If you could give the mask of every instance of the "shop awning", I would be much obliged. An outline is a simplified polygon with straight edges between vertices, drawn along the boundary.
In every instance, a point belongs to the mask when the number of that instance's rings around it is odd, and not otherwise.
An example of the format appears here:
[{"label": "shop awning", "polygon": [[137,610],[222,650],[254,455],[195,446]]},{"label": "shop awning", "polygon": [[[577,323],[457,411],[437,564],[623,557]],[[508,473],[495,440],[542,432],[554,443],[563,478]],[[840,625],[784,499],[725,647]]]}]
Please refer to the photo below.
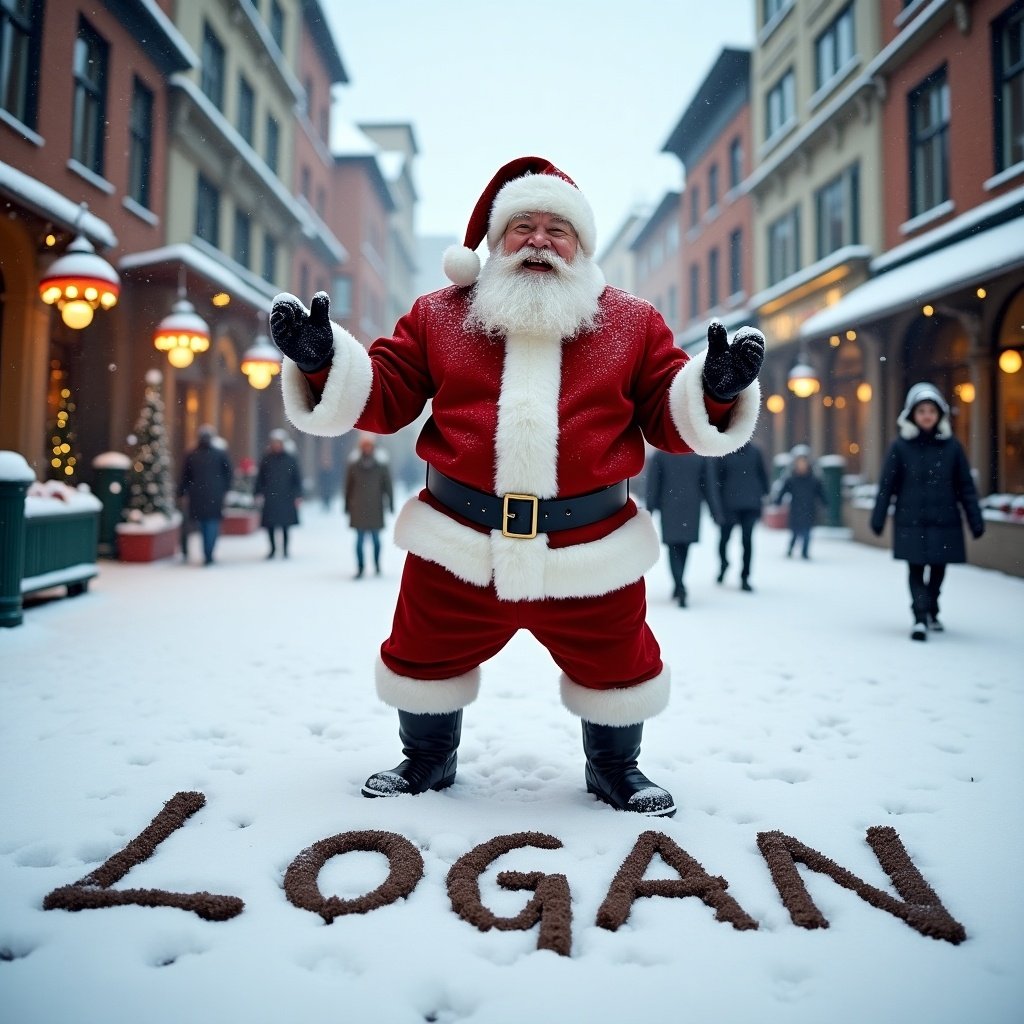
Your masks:
[{"label": "shop awning", "polygon": [[1024,217],[972,235],[870,279],[844,296],[840,301],[808,318],[801,327],[801,338],[814,338],[863,325],[905,308],[936,301],[958,289],[982,283],[994,276],[1024,266]]}]

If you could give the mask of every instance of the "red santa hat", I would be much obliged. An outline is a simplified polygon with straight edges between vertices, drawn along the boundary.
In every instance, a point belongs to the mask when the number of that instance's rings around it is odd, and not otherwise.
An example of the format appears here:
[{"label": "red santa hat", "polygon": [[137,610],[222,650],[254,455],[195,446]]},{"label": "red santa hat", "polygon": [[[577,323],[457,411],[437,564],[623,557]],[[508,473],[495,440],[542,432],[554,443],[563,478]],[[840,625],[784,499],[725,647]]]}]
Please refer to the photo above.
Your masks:
[{"label": "red santa hat", "polygon": [[596,230],[593,212],[588,202],[571,178],[545,158],[532,156],[518,158],[502,166],[488,184],[472,211],[463,245],[450,246],[443,255],[443,268],[447,277],[457,285],[465,287],[473,284],[479,275],[481,263],[476,250],[486,237],[490,251],[496,250],[511,218],[517,214],[527,212],[541,212],[555,214],[571,223],[577,234],[580,248],[586,256],[593,257],[595,250]]}]

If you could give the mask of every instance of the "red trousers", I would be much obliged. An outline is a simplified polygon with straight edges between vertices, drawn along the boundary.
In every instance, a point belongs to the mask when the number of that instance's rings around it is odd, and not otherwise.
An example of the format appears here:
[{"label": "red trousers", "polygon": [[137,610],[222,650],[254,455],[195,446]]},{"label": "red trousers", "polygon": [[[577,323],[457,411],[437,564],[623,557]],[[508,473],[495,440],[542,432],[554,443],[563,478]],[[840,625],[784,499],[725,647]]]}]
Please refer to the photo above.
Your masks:
[{"label": "red trousers", "polygon": [[381,660],[395,674],[412,679],[441,680],[467,674],[498,653],[521,628],[529,631],[543,644],[563,673],[580,686],[598,690],[630,687],[658,676],[663,668],[659,645],[646,622],[646,600],[644,579],[607,594],[595,597],[508,602],[499,600],[492,585],[484,588],[465,583],[440,566],[410,554],[406,558],[391,636],[381,647]]}]

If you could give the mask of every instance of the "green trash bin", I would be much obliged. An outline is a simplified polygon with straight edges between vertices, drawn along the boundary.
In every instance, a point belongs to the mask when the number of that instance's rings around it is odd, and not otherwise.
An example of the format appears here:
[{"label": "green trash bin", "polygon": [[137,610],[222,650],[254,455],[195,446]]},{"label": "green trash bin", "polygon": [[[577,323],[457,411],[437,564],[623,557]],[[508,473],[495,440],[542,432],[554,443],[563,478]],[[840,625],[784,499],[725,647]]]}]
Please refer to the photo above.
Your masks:
[{"label": "green trash bin", "polygon": [[24,458],[18,452],[0,451],[0,627],[15,627],[23,622],[23,607],[21,587],[25,556],[25,500],[28,488],[35,480],[35,474]]},{"label": "green trash bin", "polygon": [[842,480],[846,464],[845,458],[839,455],[832,454],[823,456],[818,460],[818,467],[821,473],[827,504],[827,516],[826,525],[834,527],[842,527]]},{"label": "green trash bin", "polygon": [[99,522],[98,555],[112,559],[117,557],[117,542],[116,527],[122,520],[127,494],[127,479],[131,464],[129,457],[119,452],[105,452],[95,457],[91,464],[95,474],[94,493],[102,504]]}]

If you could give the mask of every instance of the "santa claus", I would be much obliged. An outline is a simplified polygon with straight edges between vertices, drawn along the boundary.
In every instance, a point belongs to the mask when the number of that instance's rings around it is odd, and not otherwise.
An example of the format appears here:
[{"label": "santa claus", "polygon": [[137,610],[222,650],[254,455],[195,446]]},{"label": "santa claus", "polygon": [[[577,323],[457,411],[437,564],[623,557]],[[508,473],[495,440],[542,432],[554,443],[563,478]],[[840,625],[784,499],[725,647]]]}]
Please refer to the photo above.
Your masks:
[{"label": "santa claus", "polygon": [[[282,374],[285,411],[296,428],[327,437],[355,429],[387,434],[409,425],[431,401],[431,414],[418,437],[417,452],[428,465],[425,488],[402,508],[395,526],[395,542],[408,552],[391,633],[380,649],[375,682],[380,699],[397,710],[404,758],[395,768],[369,776],[361,791],[368,797],[388,797],[444,789],[455,780],[463,711],[478,695],[481,665],[499,652],[519,629],[527,629],[546,647],[559,670],[562,703],[582,720],[586,788],[617,809],[655,816],[674,814],[672,795],[649,780],[637,767],[644,722],[666,707],[670,674],[647,622],[644,574],[659,558],[659,542],[650,516],[629,498],[627,480],[643,469],[646,441],[669,452],[722,456],[743,444],[753,432],[760,402],[756,377],[763,359],[764,338],[750,327],[739,330],[730,344],[721,324],[710,325],[708,349],[692,359],[675,346],[672,333],[653,305],[605,284],[595,261],[595,217],[573,180],[544,158],[523,157],[503,166],[486,187],[471,216],[464,243],[445,252],[444,269],[454,285],[419,298],[393,332],[367,349],[329,318],[329,298],[318,292],[308,309],[289,293],[275,297],[270,320],[273,339],[286,358]],[[475,251],[486,237],[490,255],[482,271]]]}]

